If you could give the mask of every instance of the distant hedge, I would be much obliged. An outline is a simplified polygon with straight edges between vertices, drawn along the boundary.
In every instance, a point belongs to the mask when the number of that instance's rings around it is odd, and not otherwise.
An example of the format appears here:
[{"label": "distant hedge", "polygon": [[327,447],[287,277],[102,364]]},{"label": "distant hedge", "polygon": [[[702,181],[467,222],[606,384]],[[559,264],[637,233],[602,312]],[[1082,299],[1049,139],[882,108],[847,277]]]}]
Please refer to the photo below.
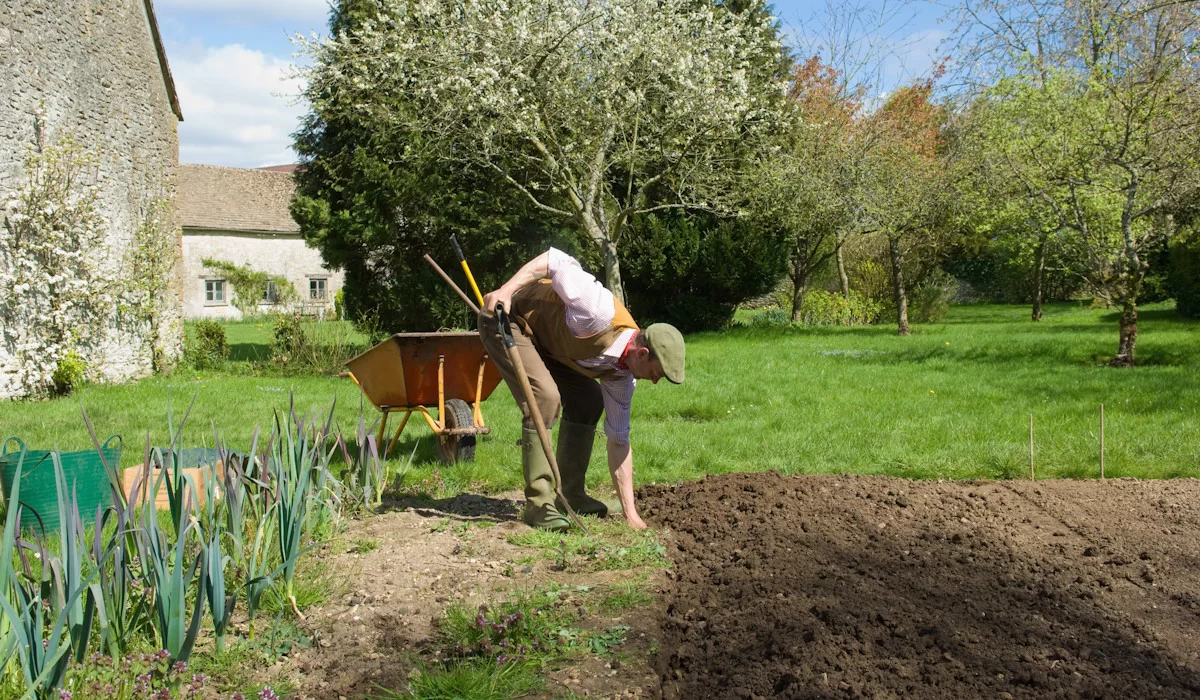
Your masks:
[{"label": "distant hedge", "polygon": [[1179,314],[1200,319],[1200,233],[1194,228],[1185,235],[1173,242],[1170,249],[1170,285],[1176,299],[1176,307]]}]

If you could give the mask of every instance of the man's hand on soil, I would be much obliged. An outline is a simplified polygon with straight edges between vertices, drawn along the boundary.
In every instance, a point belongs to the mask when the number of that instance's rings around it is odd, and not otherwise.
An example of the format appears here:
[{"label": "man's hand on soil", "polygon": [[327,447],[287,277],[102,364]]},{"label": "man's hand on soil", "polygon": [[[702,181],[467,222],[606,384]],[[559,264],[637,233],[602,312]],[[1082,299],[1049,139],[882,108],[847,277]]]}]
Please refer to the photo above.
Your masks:
[{"label": "man's hand on soil", "polygon": [[626,517],[627,522],[633,529],[640,530],[647,529],[647,525],[637,514],[628,514],[627,512]]}]

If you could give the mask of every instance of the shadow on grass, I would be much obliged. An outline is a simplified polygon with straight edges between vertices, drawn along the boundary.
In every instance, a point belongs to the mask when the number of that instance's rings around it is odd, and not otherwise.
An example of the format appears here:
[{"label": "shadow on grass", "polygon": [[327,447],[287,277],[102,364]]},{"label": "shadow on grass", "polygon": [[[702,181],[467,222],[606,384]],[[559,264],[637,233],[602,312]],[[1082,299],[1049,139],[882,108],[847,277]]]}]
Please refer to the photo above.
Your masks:
[{"label": "shadow on grass", "polygon": [[271,355],[271,349],[269,344],[259,343],[238,343],[230,345],[230,353],[229,360],[232,362],[264,362],[270,359]]},{"label": "shadow on grass", "polygon": [[449,498],[435,499],[425,495],[387,496],[385,493],[384,503],[376,512],[402,511],[410,509],[418,515],[428,518],[464,520],[481,520],[495,522],[510,522],[520,520],[521,508],[519,503],[509,499],[492,497],[475,494],[460,494]]},{"label": "shadow on grass", "polygon": [[[1139,323],[1150,321],[1156,324],[1161,323],[1173,325],[1183,329],[1200,329],[1200,323],[1195,319],[1191,319],[1178,313],[1175,308],[1158,308],[1156,309],[1138,309],[1138,316]],[[1112,311],[1099,316],[1102,321],[1115,324],[1120,322],[1121,311]]]}]

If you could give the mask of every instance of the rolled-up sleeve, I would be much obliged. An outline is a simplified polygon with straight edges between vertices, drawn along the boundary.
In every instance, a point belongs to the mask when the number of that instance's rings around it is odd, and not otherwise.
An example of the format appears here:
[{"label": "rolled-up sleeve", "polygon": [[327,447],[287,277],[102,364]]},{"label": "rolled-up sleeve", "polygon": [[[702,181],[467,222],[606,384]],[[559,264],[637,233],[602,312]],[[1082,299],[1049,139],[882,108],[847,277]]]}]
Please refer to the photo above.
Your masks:
[{"label": "rolled-up sleeve", "polygon": [[604,431],[610,440],[621,445],[629,445],[631,407],[634,390],[636,386],[636,379],[632,375],[621,378],[600,382],[601,386],[605,414]]},{"label": "rolled-up sleeve", "polygon": [[577,260],[552,246],[548,251],[547,274],[553,289],[564,302],[568,327],[576,337],[589,337],[605,330],[611,325],[615,314],[615,303],[613,295],[594,276],[582,269]]}]

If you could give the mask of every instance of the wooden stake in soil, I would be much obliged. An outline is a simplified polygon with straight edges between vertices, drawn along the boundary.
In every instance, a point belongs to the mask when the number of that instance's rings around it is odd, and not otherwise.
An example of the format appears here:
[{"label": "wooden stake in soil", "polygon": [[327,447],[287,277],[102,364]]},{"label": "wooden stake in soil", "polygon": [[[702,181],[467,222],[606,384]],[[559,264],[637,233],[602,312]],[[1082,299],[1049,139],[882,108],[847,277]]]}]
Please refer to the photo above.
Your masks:
[{"label": "wooden stake in soil", "polygon": [[1030,446],[1030,460],[1031,480],[1036,480],[1034,454],[1034,419],[1033,414],[1030,414],[1029,432]]},{"label": "wooden stake in soil", "polygon": [[1104,405],[1100,403],[1100,479],[1105,480],[1105,428]]}]

